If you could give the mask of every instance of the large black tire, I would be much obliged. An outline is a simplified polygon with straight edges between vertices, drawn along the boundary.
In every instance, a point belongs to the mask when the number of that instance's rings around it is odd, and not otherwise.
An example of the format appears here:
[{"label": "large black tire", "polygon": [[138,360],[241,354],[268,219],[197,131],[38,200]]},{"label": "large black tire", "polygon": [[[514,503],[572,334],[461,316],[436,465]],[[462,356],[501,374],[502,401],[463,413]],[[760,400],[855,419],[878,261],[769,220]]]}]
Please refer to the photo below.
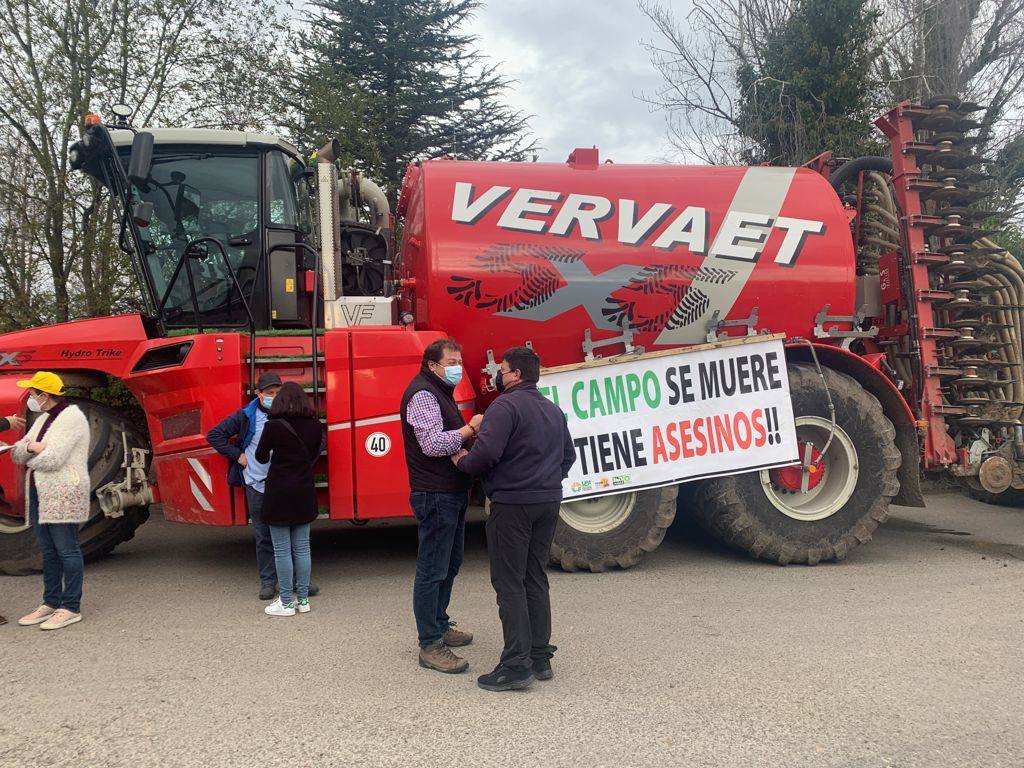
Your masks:
[{"label": "large black tire", "polygon": [[[870,540],[875,529],[887,518],[889,503],[899,490],[897,471],[901,462],[901,455],[895,444],[895,428],[885,416],[878,400],[847,375],[828,369],[823,369],[836,411],[836,424],[844,432],[856,453],[857,480],[851,496],[841,508],[820,520],[796,519],[780,511],[769,499],[758,472],[726,476],[700,482],[695,490],[693,513],[698,522],[716,538],[757,558],[774,561],[783,565],[793,562],[814,565],[821,561],[842,560],[856,547]],[[827,398],[816,370],[808,364],[793,363],[788,366],[794,412],[799,422],[801,416],[828,418]],[[828,454],[840,449],[834,442]]]},{"label": "large black tire", "polygon": [[1024,508],[1024,490],[1010,488],[1000,493],[992,493],[980,488],[973,487],[972,485],[964,485],[963,487],[968,496],[976,500],[989,504],[1006,507]]},{"label": "large black tire", "polygon": [[567,571],[586,570],[600,572],[612,567],[629,568],[638,563],[645,553],[655,550],[662,541],[675,516],[678,485],[600,498],[602,503],[622,504],[622,518],[614,527],[598,532],[577,528],[570,524],[573,520],[585,520],[586,516],[573,513],[574,505],[587,505],[589,500],[564,503],[551,549],[551,559]]},{"label": "large black tire", "polygon": [[[123,476],[124,451],[122,433],[127,435],[129,447],[149,448],[149,439],[113,408],[87,400],[73,399],[88,419],[90,427],[89,469],[93,494],[90,519],[80,527],[80,541],[85,559],[90,560],[106,555],[122,542],[132,539],[138,526],[149,518],[148,508],[140,507],[127,510],[121,518],[105,518],[95,497],[96,489]],[[23,524],[21,520],[0,516],[0,573],[8,575],[23,575],[40,572],[42,564],[34,533],[30,528],[14,533],[7,533],[4,529]]]}]

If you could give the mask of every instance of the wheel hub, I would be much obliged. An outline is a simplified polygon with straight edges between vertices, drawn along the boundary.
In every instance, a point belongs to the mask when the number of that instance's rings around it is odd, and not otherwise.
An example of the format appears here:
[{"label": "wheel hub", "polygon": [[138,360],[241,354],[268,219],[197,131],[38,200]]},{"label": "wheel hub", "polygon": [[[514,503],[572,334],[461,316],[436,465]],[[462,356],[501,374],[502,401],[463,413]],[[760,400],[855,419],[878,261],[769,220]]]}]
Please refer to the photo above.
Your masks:
[{"label": "wheel hub", "polygon": [[[805,468],[802,464],[773,469],[769,471],[773,486],[778,490],[792,493],[801,491]],[[826,465],[821,460],[821,454],[817,446],[812,443],[802,442],[799,446],[799,453],[803,461],[808,444],[810,448],[809,463],[806,467],[808,478],[808,491],[815,488],[825,479]]]},{"label": "wheel hub", "polygon": [[[770,503],[787,517],[806,522],[822,520],[836,513],[849,501],[855,490],[859,473],[859,461],[857,451],[851,438],[839,425],[835,426],[833,438],[826,454],[822,455],[821,450],[828,442],[832,429],[831,421],[822,417],[805,415],[795,418],[801,463],[797,465],[759,472],[762,488]],[[806,492],[801,490],[805,463],[808,471]],[[811,452],[808,460],[808,444]]]}]

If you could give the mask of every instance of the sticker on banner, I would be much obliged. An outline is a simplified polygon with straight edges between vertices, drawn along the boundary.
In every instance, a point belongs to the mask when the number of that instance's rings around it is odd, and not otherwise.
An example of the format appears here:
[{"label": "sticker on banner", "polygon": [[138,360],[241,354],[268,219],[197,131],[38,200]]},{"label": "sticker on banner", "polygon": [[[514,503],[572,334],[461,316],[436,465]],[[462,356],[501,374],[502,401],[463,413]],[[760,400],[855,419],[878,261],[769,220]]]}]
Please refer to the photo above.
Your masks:
[{"label": "sticker on banner", "polygon": [[391,446],[391,438],[386,434],[382,432],[374,432],[369,435],[366,440],[365,445],[367,451],[371,456],[378,457],[382,457],[389,453]]}]

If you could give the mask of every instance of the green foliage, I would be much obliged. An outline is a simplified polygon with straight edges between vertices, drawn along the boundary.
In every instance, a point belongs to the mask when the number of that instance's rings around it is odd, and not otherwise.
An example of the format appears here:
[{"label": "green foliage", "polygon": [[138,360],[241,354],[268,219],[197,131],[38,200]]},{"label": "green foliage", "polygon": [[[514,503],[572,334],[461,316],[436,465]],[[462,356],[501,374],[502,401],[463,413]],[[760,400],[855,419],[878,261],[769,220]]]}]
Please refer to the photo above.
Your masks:
[{"label": "green foliage", "polygon": [[799,0],[786,21],[768,38],[759,56],[745,59],[735,73],[740,96],[736,122],[739,133],[752,141],[743,158],[748,163],[767,162],[778,165],[796,165],[827,149],[846,157],[877,153],[878,145],[872,134],[872,92],[870,70],[877,51],[872,39],[879,14],[864,0]]},{"label": "green foliage", "polygon": [[382,183],[394,200],[407,164],[416,157],[444,154],[462,157],[520,160],[536,148],[527,134],[527,117],[502,102],[510,82],[475,49],[475,38],[459,30],[480,4],[478,0],[313,0],[312,29],[304,38],[306,53],[296,88],[300,112],[306,116],[302,131],[310,144],[338,137],[344,149],[373,178]]},{"label": "green foliage", "polygon": [[1010,253],[1019,261],[1024,265],[1024,231],[1020,226],[1013,224],[1007,224],[996,234],[992,235],[990,239],[998,245],[1006,249]]},{"label": "green foliage", "polygon": [[66,395],[88,399],[106,405],[119,411],[125,418],[142,432],[148,435],[148,427],[145,414],[134,396],[121,380],[107,375],[107,382],[105,386],[88,388],[68,387]]}]

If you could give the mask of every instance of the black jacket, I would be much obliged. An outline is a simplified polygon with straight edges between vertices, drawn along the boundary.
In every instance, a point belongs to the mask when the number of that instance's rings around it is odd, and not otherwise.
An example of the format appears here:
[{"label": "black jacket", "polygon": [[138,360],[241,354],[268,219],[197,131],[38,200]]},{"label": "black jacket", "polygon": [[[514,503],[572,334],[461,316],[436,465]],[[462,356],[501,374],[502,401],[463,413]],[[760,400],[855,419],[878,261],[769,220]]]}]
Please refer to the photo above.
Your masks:
[{"label": "black jacket", "polygon": [[298,525],[311,522],[319,515],[314,476],[314,465],[323,445],[324,431],[318,419],[313,417],[287,418],[296,435],[286,427],[283,419],[270,419],[264,427],[256,452],[256,459],[263,463],[270,462],[265,488],[261,517],[269,525]]},{"label": "black jacket", "polygon": [[487,408],[479,434],[469,453],[459,461],[458,468],[469,475],[483,474],[484,492],[492,501],[511,504],[536,504],[560,501],[562,497],[562,482],[576,459],[575,449],[564,413],[539,392],[535,384],[523,383],[515,386],[500,396]]},{"label": "black jacket", "polygon": [[400,415],[410,487],[413,492],[430,492],[455,493],[467,491],[471,485],[471,478],[456,469],[449,457],[434,457],[424,454],[415,435],[415,431],[407,419],[408,403],[417,392],[425,390],[433,394],[439,405],[442,416],[443,430],[449,431],[461,428],[465,423],[454,397],[454,386],[434,375],[426,365],[422,365],[420,373],[411,381],[400,402]]}]

